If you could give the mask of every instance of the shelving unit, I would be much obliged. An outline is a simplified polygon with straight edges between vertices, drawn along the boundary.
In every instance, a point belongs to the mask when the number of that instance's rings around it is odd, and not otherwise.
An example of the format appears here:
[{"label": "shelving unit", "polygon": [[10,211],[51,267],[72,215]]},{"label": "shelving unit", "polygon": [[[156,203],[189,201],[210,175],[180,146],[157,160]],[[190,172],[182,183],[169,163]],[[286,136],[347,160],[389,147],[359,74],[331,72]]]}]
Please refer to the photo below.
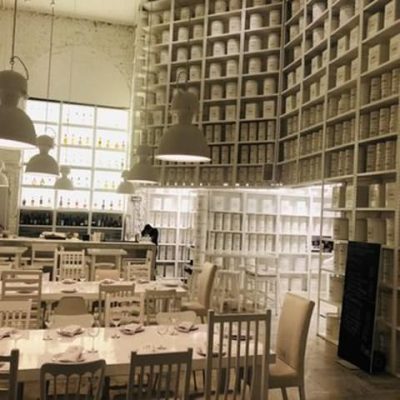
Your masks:
[{"label": "shelving unit", "polygon": [[[141,25],[139,34],[144,47],[138,56],[141,61],[140,75],[136,82],[137,101],[135,111],[137,131],[141,132],[140,127],[147,117],[149,122],[149,129],[142,134],[142,141],[156,150],[163,132],[176,121],[169,111],[169,105],[175,90],[183,87],[187,76],[188,89],[196,93],[200,102],[200,110],[195,122],[203,131],[210,146],[211,163],[201,165],[154,162],[161,169],[162,185],[215,187],[228,186],[263,186],[274,179],[275,145],[279,124],[278,114],[279,106],[281,50],[283,4],[278,1],[259,6],[251,0],[239,2],[236,9],[217,9],[218,3],[208,0],[173,0],[163,1],[143,2],[144,9],[149,11],[147,18]],[[144,80],[143,79],[149,61],[151,89],[149,111],[146,117]]]},{"label": "shelving unit", "polygon": [[[57,191],[53,189],[55,178],[23,173],[20,196],[19,215],[19,234],[23,236],[37,236],[44,231],[77,232],[80,236],[94,232],[103,232],[106,239],[122,239],[123,217],[125,209],[124,196],[114,193],[121,178],[121,172],[128,166],[128,150],[129,146],[128,125],[129,112],[125,110],[56,102],[29,100],[27,104],[27,112],[32,119],[39,135],[45,133],[54,137],[55,146],[50,153],[61,165],[71,166],[71,178],[75,186],[75,191]],[[26,150],[23,155],[24,165],[38,150]]]}]

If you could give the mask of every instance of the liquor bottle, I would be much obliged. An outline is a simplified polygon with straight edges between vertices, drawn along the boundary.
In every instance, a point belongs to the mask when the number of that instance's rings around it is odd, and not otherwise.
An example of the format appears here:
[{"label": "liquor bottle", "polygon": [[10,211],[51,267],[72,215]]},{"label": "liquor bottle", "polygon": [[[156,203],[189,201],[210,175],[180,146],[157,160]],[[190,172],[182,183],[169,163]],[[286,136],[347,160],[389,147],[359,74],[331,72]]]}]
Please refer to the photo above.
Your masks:
[{"label": "liquor bottle", "polygon": [[66,134],[64,134],[63,139],[63,144],[66,145],[68,144],[68,138]]},{"label": "liquor bottle", "polygon": [[40,196],[39,203],[40,206],[43,206],[43,198],[44,197]]},{"label": "liquor bottle", "polygon": [[70,198],[68,198],[67,201],[67,207],[70,208],[70,204],[71,204]]},{"label": "liquor bottle", "polygon": [[98,142],[98,147],[102,147],[102,139],[103,138],[99,137]]},{"label": "liquor bottle", "polygon": [[79,136],[78,143],[80,145],[82,145],[82,138],[83,137]]},{"label": "liquor bottle", "polygon": [[106,144],[106,148],[109,148],[110,146],[110,141],[111,140],[107,139]]},{"label": "liquor bottle", "polygon": [[110,204],[110,210],[113,210],[113,202],[111,199]]},{"label": "liquor bottle", "polygon": [[103,200],[102,203],[101,207],[103,211],[105,208],[105,200]]},{"label": "liquor bottle", "polygon": [[71,143],[73,145],[75,145],[75,134],[72,134]]},{"label": "liquor bottle", "polygon": [[61,207],[62,209],[63,205],[63,200],[62,196],[60,196],[59,203],[59,207]]},{"label": "liquor bottle", "polygon": [[26,200],[24,197],[22,201],[22,206],[25,206],[26,204]]},{"label": "liquor bottle", "polygon": [[33,198],[32,196],[31,200],[30,204],[31,202],[31,206],[34,206],[35,202],[34,196]]},{"label": "liquor bottle", "polygon": [[45,185],[45,181],[43,177],[40,182],[41,187],[42,186]]},{"label": "liquor bottle", "polygon": [[49,197],[47,201],[47,205],[50,206],[51,204],[51,198]]}]

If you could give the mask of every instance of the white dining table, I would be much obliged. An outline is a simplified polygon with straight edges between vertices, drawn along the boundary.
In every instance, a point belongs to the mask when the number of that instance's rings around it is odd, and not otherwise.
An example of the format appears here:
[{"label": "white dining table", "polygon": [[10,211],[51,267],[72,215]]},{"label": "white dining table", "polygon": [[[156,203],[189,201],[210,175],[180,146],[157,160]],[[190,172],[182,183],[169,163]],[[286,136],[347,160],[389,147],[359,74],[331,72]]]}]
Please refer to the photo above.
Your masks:
[{"label": "white dining table", "polygon": [[[193,371],[206,368],[206,357],[198,352],[199,345],[207,342],[207,325],[199,325],[197,330],[186,333],[178,332],[171,326],[154,326],[146,326],[142,332],[131,335],[126,335],[121,332],[119,338],[112,337],[118,328],[100,328],[99,334],[94,340],[94,348],[98,351],[94,353],[88,353],[92,346],[92,338],[85,332],[71,338],[59,335],[55,329],[50,331],[51,340],[43,340],[46,330],[31,330],[21,331],[22,337],[15,343],[13,339],[7,338],[0,339],[0,350],[6,354],[13,348],[18,348],[20,352],[18,375],[18,382],[33,382],[39,380],[40,368],[44,363],[51,362],[55,355],[65,351],[70,345],[80,345],[84,348],[83,359],[87,361],[98,359],[104,359],[106,363],[105,375],[111,377],[128,375],[129,371],[131,352],[136,351],[140,353],[156,353],[176,351],[185,351],[189,348],[193,348]],[[271,363],[275,361],[275,355],[272,351],[269,358]],[[237,354],[234,349],[232,354]]]}]

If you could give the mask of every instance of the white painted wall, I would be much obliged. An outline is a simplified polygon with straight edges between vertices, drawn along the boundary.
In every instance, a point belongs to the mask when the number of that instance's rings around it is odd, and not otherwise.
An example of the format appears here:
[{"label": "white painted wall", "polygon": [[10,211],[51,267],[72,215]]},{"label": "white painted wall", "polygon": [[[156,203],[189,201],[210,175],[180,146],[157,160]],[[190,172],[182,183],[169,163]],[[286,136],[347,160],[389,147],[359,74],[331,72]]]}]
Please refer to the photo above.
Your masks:
[{"label": "white painted wall", "polygon": [[[53,60],[50,99],[119,107],[130,107],[130,90],[133,58],[134,32],[133,27],[56,16],[54,32]],[[29,88],[29,97],[46,98],[51,17],[47,15],[25,12],[18,12],[16,54],[21,57],[28,67],[30,73]],[[0,10],[0,69],[9,68],[9,62],[11,42],[12,14],[11,10]]]}]

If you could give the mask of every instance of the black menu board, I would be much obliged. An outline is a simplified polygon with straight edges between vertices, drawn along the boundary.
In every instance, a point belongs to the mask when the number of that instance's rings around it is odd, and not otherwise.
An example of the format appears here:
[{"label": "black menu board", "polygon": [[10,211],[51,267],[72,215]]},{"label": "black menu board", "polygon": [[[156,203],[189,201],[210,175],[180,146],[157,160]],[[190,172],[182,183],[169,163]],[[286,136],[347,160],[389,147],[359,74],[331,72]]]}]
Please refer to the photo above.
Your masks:
[{"label": "black menu board", "polygon": [[376,309],[380,259],[380,245],[371,243],[354,242],[350,241],[348,245],[347,262],[345,276],[343,302],[341,316],[341,321],[339,337],[338,356],[343,359],[368,372],[373,372],[375,315]]}]

